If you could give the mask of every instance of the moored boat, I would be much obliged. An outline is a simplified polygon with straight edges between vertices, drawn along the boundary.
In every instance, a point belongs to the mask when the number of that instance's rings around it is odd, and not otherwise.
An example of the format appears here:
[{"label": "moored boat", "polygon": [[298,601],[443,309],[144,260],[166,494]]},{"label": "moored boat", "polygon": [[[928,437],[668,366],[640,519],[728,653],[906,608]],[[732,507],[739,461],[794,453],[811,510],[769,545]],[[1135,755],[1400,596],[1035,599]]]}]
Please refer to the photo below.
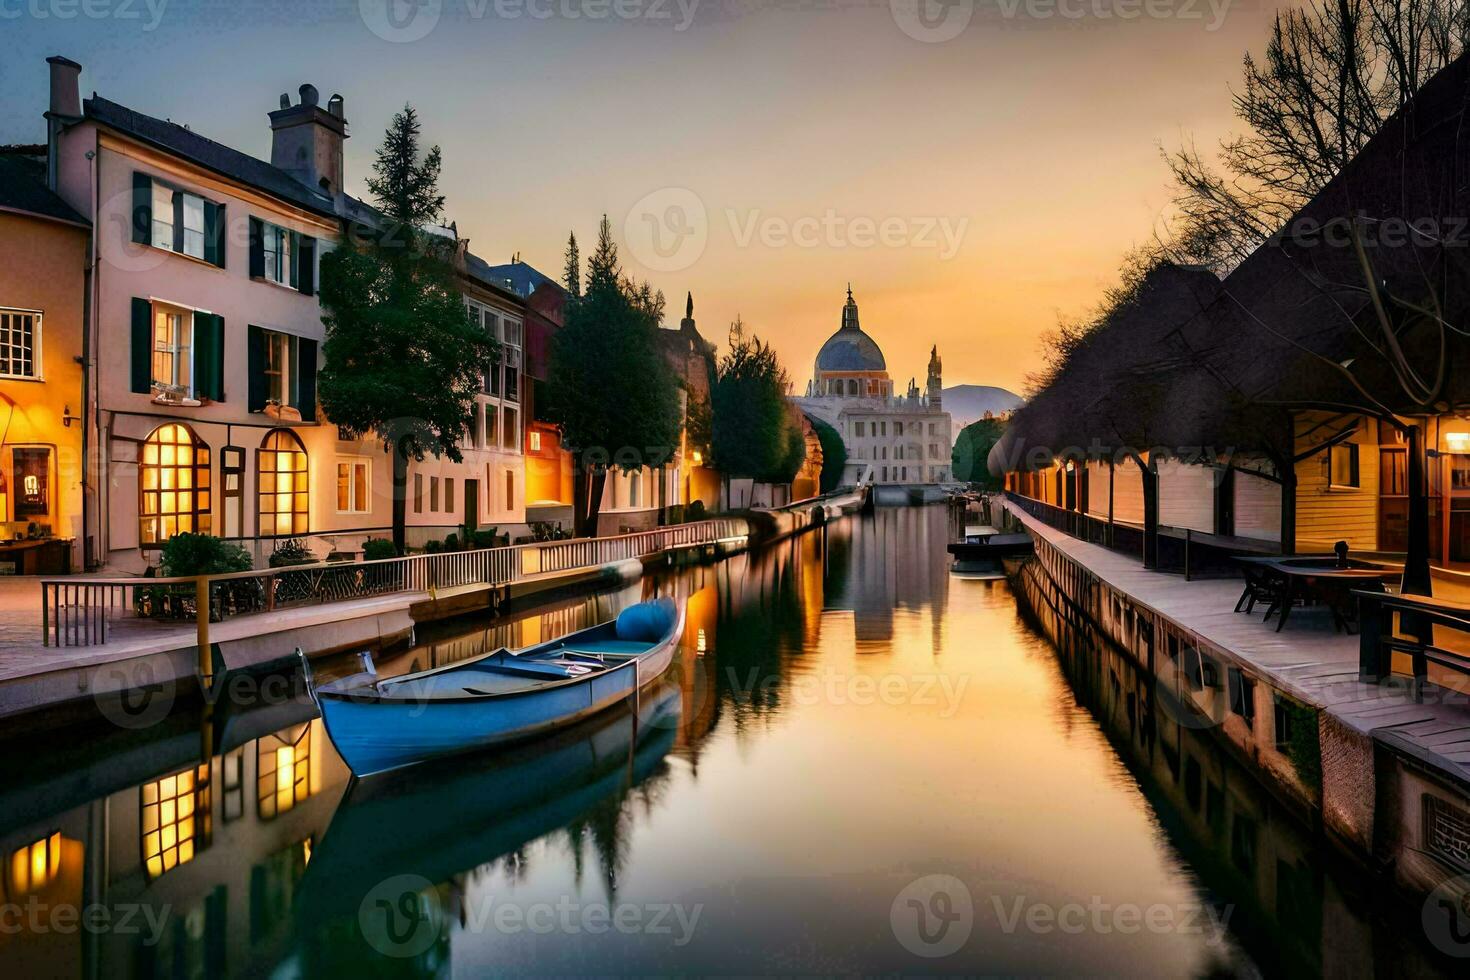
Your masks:
[{"label": "moored boat", "polygon": [[406,766],[427,759],[523,739],[568,725],[615,705],[661,675],[669,665],[684,629],[685,611],[670,598],[664,597],[625,608],[615,620],[516,652],[505,649],[458,663],[379,681],[373,673],[355,675],[313,688],[333,745],[355,775],[364,776]]}]

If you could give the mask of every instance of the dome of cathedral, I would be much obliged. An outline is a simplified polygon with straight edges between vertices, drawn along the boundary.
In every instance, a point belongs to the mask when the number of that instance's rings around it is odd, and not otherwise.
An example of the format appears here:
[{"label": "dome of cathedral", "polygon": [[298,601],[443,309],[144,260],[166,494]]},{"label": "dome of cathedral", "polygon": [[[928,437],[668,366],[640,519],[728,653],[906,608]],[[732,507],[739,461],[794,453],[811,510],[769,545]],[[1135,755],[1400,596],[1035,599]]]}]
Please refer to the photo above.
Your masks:
[{"label": "dome of cathedral", "polygon": [[816,367],[819,372],[886,372],[886,363],[882,352],[877,343],[860,328],[858,318],[858,308],[849,288],[848,298],[843,310],[841,328],[824,343],[817,356]]}]

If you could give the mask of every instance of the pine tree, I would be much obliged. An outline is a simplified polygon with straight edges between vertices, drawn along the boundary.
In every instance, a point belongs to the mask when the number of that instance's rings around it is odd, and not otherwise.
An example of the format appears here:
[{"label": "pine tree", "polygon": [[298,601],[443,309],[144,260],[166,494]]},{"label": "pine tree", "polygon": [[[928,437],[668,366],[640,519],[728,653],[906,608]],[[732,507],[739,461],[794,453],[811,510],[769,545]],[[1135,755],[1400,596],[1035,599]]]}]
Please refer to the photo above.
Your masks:
[{"label": "pine tree", "polygon": [[326,334],[317,393],[330,420],[351,432],[375,434],[392,456],[392,540],[401,554],[405,545],[407,475],[410,460],[440,454],[461,461],[459,446],[486,366],[498,358],[498,344],[470,317],[457,287],[450,242],[422,230],[439,220],[445,199],[436,190],[441,157],[437,145],[419,158],[419,123],[411,105],[394,117],[379,152],[369,184],[384,219],[365,231],[361,247],[344,245],[323,255],[320,295]]},{"label": "pine tree", "polygon": [[551,355],[547,403],[566,445],[574,454],[574,516],[578,535],[595,534],[607,475],[614,466],[628,472],[643,466],[660,467],[672,456],[679,442],[680,418],[677,383],[659,347],[658,322],[651,308],[659,297],[642,298],[642,290],[622,276],[610,225],[604,214],[595,251],[589,258],[583,296],[570,308]]},{"label": "pine tree", "polygon": [[580,298],[582,294],[582,284],[580,254],[577,242],[574,234],[570,232],[566,252],[563,284],[571,299],[575,300]]}]

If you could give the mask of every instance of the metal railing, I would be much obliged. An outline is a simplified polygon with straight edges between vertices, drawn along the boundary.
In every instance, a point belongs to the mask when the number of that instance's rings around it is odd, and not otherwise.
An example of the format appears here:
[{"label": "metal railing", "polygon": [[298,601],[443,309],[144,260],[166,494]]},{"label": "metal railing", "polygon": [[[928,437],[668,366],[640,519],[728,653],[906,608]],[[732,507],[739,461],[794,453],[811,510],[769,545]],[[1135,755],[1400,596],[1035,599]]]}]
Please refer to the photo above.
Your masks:
[{"label": "metal railing", "polygon": [[200,631],[202,648],[209,623],[292,607],[403,593],[422,593],[475,585],[503,586],[542,574],[567,572],[630,559],[639,559],[672,549],[742,540],[749,536],[745,520],[738,518],[722,518],[609,537],[532,543],[479,550],[416,555],[372,561],[325,562],[199,577],[58,578],[41,580],[44,646],[88,646],[107,642],[109,630],[122,619],[193,622]]}]

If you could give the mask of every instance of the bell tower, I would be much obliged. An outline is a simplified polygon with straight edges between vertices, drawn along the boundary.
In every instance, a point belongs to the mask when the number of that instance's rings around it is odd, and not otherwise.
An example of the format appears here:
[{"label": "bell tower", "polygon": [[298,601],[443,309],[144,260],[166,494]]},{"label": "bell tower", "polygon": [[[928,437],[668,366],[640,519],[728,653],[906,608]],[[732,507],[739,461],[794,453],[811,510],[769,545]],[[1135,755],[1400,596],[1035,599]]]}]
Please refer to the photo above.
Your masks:
[{"label": "bell tower", "polygon": [[927,394],[929,407],[937,411],[942,409],[942,362],[937,352],[937,344],[931,350],[931,357],[928,365]]}]

